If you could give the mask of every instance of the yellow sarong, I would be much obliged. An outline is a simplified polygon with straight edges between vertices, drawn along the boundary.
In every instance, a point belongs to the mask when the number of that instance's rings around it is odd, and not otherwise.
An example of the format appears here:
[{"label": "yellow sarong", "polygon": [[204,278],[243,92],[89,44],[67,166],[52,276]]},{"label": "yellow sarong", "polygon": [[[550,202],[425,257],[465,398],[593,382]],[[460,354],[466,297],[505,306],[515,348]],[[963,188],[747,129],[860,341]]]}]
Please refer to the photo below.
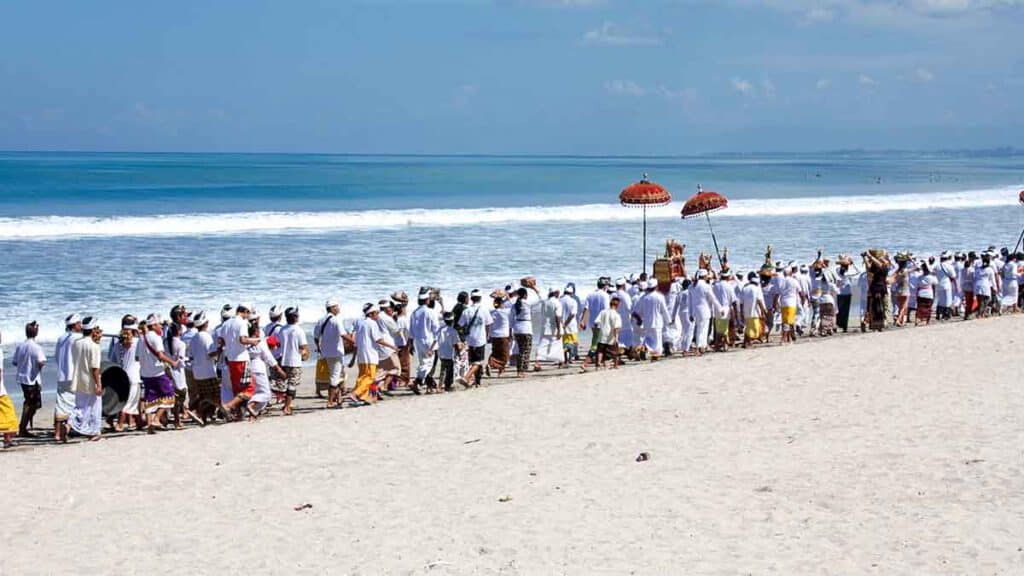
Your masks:
[{"label": "yellow sarong", "polygon": [[8,395],[4,395],[0,397],[0,433],[17,433],[19,429],[19,422],[14,405]]},{"label": "yellow sarong", "polygon": [[746,319],[745,326],[745,334],[746,338],[753,340],[759,339],[762,334],[762,323],[760,318],[756,317],[751,317]]},{"label": "yellow sarong", "polygon": [[358,364],[358,374],[355,387],[353,394],[360,399],[366,401],[372,401],[372,399],[368,396],[375,379],[377,369],[377,365],[373,364]]},{"label": "yellow sarong", "polygon": [[795,325],[796,321],[796,317],[797,309],[795,306],[784,306],[781,310],[781,320],[782,324],[787,325]]}]

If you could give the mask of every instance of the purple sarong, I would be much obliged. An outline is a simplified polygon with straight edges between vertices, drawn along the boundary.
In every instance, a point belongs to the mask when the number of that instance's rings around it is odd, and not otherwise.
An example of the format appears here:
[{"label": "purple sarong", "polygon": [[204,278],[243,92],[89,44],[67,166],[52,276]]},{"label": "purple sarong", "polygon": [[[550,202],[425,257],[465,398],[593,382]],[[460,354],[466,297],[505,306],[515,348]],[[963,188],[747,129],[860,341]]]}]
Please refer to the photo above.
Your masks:
[{"label": "purple sarong", "polygon": [[173,382],[165,373],[155,377],[142,377],[142,382],[144,390],[143,407],[147,413],[155,413],[159,408],[172,409],[175,403],[175,391]]}]

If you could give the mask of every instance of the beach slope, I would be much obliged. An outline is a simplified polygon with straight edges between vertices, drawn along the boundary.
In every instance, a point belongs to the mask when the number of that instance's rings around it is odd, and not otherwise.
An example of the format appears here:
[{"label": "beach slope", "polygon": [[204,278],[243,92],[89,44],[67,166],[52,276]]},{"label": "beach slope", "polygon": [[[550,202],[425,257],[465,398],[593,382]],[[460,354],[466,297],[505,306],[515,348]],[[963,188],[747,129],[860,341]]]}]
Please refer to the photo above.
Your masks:
[{"label": "beach slope", "polygon": [[1015,316],[682,360],[618,370],[494,385],[481,390],[264,421],[42,449],[25,449],[0,455],[6,481],[0,506],[7,514],[0,574],[40,574],[74,570],[82,574],[177,572],[189,567],[194,573],[481,574],[867,574],[1022,573],[1024,560],[1024,399],[1018,365],[1024,317]]}]

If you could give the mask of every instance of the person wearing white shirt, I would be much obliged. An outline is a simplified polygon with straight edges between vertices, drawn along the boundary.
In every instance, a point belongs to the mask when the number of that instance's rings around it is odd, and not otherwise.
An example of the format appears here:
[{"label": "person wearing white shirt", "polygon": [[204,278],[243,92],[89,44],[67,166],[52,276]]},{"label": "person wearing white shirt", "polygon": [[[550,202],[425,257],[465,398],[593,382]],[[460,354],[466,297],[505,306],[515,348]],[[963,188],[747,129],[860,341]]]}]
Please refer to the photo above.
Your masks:
[{"label": "person wearing white shirt", "polygon": [[850,323],[853,295],[853,287],[860,271],[854,266],[847,256],[846,259],[842,260],[839,264],[836,270],[837,283],[839,291],[837,298],[837,325],[844,333],[848,331]]},{"label": "person wearing white shirt", "polygon": [[977,303],[977,311],[979,317],[985,317],[989,316],[991,311],[990,307],[992,299],[993,292],[998,293],[1000,288],[999,283],[999,278],[991,262],[991,258],[989,254],[985,253],[981,255],[980,265],[975,269],[974,276],[974,296]]},{"label": "person wearing white shirt", "polygon": [[[620,338],[619,332],[623,326],[621,317],[617,309],[621,304],[618,295],[612,295],[609,301],[609,306],[599,314],[594,323],[599,334],[598,339],[595,366],[599,369],[605,367],[605,360],[610,356],[613,361],[613,369],[618,368],[620,356],[619,344]],[[585,360],[583,370],[586,370],[587,364]]]},{"label": "person wearing white shirt", "polygon": [[72,346],[74,372],[72,382],[72,389],[76,398],[76,408],[68,422],[74,431],[94,441],[100,438],[103,420],[102,415],[102,385],[100,376],[101,360],[102,355],[99,342],[102,337],[102,330],[94,318],[86,317],[82,322],[83,337],[76,340]]},{"label": "person wearing white shirt", "polygon": [[250,357],[249,364],[254,384],[253,393],[246,404],[246,408],[250,420],[256,420],[273,398],[273,392],[271,387],[270,372],[273,371],[279,379],[283,380],[284,373],[268,345],[266,339],[259,328],[258,319],[251,319],[249,336],[259,338],[258,343],[248,347]]},{"label": "person wearing white shirt", "polygon": [[818,272],[817,284],[818,290],[818,336],[830,336],[836,333],[836,308],[838,292],[837,278],[825,260],[823,267]]},{"label": "person wearing white shirt", "polygon": [[565,288],[564,293],[560,300],[562,308],[562,337],[564,361],[567,362],[579,361],[578,344],[579,320],[579,314],[580,310],[579,303],[575,297],[575,286],[570,282]]},{"label": "person wearing white shirt", "polygon": [[287,416],[292,415],[293,411],[292,405],[298,388],[302,380],[302,364],[310,358],[309,346],[306,335],[299,325],[300,316],[298,308],[288,307],[284,313],[286,324],[279,332],[279,347],[281,351],[280,365],[285,374],[284,378],[286,393],[283,413]]},{"label": "person wearing white shirt", "polygon": [[251,396],[254,383],[249,366],[250,355],[247,347],[257,344],[259,339],[249,336],[249,319],[255,308],[250,304],[239,304],[235,309],[235,316],[226,321],[220,333],[221,352],[225,355],[231,390],[232,400],[240,395]]},{"label": "person wearing white shirt", "polygon": [[937,320],[942,321],[949,320],[952,316],[956,305],[957,283],[958,274],[953,259],[953,255],[947,251],[940,255],[939,264],[934,271],[937,282],[935,305],[935,316]]},{"label": "person wearing white shirt", "polygon": [[690,280],[684,277],[677,280],[675,283],[678,287],[678,293],[675,304],[675,308],[670,312],[672,321],[679,324],[678,338],[674,345],[675,348],[681,351],[684,355],[689,353],[692,346],[694,334],[694,328],[690,312]]},{"label": "person wearing white shirt", "polygon": [[710,285],[707,283],[708,271],[700,268],[694,281],[689,289],[689,313],[694,325],[694,336],[697,356],[707,351],[710,328],[710,323],[714,313],[722,307],[717,300]]},{"label": "person wearing white shirt", "polygon": [[193,325],[197,332],[188,344],[188,355],[191,359],[195,397],[191,401],[192,408],[197,414],[198,422],[205,424],[213,417],[221,406],[220,384],[218,380],[215,362],[219,347],[208,330],[209,322],[205,312],[199,311],[193,317]]},{"label": "person wearing white shirt", "polygon": [[722,272],[721,277],[712,284],[712,290],[720,306],[716,312],[713,324],[715,336],[714,342],[716,350],[725,350],[732,342],[733,333],[731,320],[736,307],[735,292],[731,284],[731,273],[727,270]]},{"label": "person wearing white shirt", "polygon": [[929,324],[932,316],[932,308],[938,285],[938,281],[936,277],[932,272],[931,266],[927,263],[922,263],[919,277],[916,283],[916,300],[917,306],[915,316],[914,325],[917,326],[923,321],[924,324]]},{"label": "person wearing white shirt", "polygon": [[66,442],[68,429],[67,422],[75,410],[75,396],[71,389],[71,383],[74,372],[73,358],[71,349],[73,342],[82,337],[82,320],[79,314],[71,314],[65,320],[66,332],[57,339],[54,353],[57,370],[57,387],[54,411],[54,418],[55,440],[59,442]]},{"label": "person wearing white shirt", "polygon": [[491,354],[488,360],[487,371],[488,377],[491,370],[496,370],[499,377],[503,373],[508,364],[510,357],[512,335],[511,316],[511,308],[506,305],[506,294],[497,292],[492,294],[493,298],[493,309],[489,311],[491,318],[490,332]]},{"label": "person wearing white shirt", "polygon": [[39,326],[37,322],[33,321],[25,325],[25,332],[26,340],[18,344],[15,350],[12,362],[17,369],[16,374],[16,379],[23,393],[23,410],[18,429],[18,436],[24,438],[33,438],[37,436],[29,430],[33,427],[33,420],[35,413],[42,407],[41,396],[42,370],[46,363],[46,358],[42,348],[35,340],[38,334]]},{"label": "person wearing white shirt", "polygon": [[560,291],[555,287],[550,287],[548,293],[548,298],[541,303],[540,310],[541,331],[535,361],[535,371],[541,371],[540,362],[546,362],[556,363],[560,368],[564,363],[565,356],[561,345],[562,339],[563,309],[559,299]]},{"label": "person wearing white shirt", "polygon": [[802,288],[799,280],[795,278],[791,270],[787,270],[779,285],[779,303],[781,311],[782,335],[781,343],[791,342],[795,340],[795,333],[797,318],[797,314],[801,300],[801,292]]},{"label": "person wearing white shirt", "polygon": [[633,328],[632,313],[634,302],[634,298],[626,288],[625,285],[620,285],[613,295],[619,297],[619,304],[617,309],[621,322],[621,327],[619,333],[619,343],[624,348],[624,352],[631,355],[634,348],[639,345],[635,332]]},{"label": "person wearing white shirt", "polygon": [[376,372],[379,361],[379,347],[394,349],[394,345],[387,343],[383,336],[377,321],[380,310],[378,306],[368,302],[363,308],[364,317],[357,321],[355,329],[356,360],[358,367],[358,374],[355,387],[348,397],[355,405],[375,403],[377,399],[375,387],[376,383]]},{"label": "person wearing white shirt", "polygon": [[417,364],[415,376],[410,388],[414,394],[420,394],[419,386],[426,385],[430,391],[436,390],[436,383],[433,376],[435,361],[436,336],[442,325],[439,310],[440,304],[435,301],[432,291],[425,288],[420,290],[417,300],[417,307],[410,316],[409,334],[413,344],[413,349]]},{"label": "person wearing white shirt", "polygon": [[524,379],[529,368],[532,349],[533,334],[532,319],[532,306],[529,299],[529,294],[526,287],[520,287],[515,294],[515,299],[512,303],[511,308],[512,331],[518,349],[517,362],[517,377]]},{"label": "person wearing white shirt", "polygon": [[657,279],[647,281],[645,294],[640,299],[641,304],[634,309],[632,316],[641,330],[643,347],[652,361],[656,360],[662,356],[664,351],[663,334],[664,327],[670,322],[669,314],[664,297],[658,289]]},{"label": "person wearing white shirt", "polygon": [[764,332],[764,323],[768,313],[764,301],[763,290],[760,286],[758,272],[749,272],[747,280],[747,284],[741,289],[740,308],[744,323],[744,334],[743,347],[748,348],[753,342],[761,339]]},{"label": "person wearing white shirt", "polygon": [[592,333],[592,343],[588,355],[592,360],[596,358],[596,334],[593,327],[595,319],[601,311],[608,307],[609,297],[607,290],[609,282],[604,278],[600,278],[597,283],[597,289],[589,294],[584,301],[583,309],[580,314],[580,329],[589,329]]},{"label": "person wearing white shirt", "polygon": [[[491,314],[481,306],[482,294],[479,290],[473,290],[470,294],[470,304],[464,310],[458,321],[465,335],[465,343],[467,347],[469,366],[466,373],[463,377],[467,382],[472,381],[473,387],[478,387],[481,383],[484,363],[486,359],[486,347],[488,336],[488,328],[493,321]],[[559,342],[558,350],[561,357],[561,347]]]},{"label": "person wearing white shirt", "polygon": [[1019,258],[1017,253],[1007,254],[1006,261],[1001,270],[1002,282],[1001,305],[1004,311],[1017,312],[1020,310],[1019,305],[1020,294],[1019,285]]},{"label": "person wearing white shirt", "polygon": [[321,319],[319,338],[315,337],[318,354],[326,363],[329,376],[328,389],[327,408],[333,408],[340,405],[341,398],[343,394],[345,377],[344,366],[345,347],[344,338],[346,332],[339,314],[341,305],[335,300],[331,299],[325,303],[326,315]]},{"label": "person wearing white shirt", "polygon": [[143,390],[143,398],[142,405],[147,414],[147,432],[151,434],[163,429],[162,419],[167,410],[173,409],[175,404],[175,385],[165,371],[165,365],[174,367],[179,363],[164,352],[163,329],[160,314],[149,314],[146,320],[145,332],[141,334],[141,341],[138,347],[138,353]]},{"label": "person wearing white shirt", "polygon": [[120,366],[127,376],[129,383],[129,395],[119,415],[115,430],[119,432],[124,431],[126,427],[141,427],[138,416],[142,393],[141,386],[141,368],[138,357],[138,347],[140,341],[137,318],[129,314],[122,317],[121,324],[121,330],[117,338],[112,340],[108,350],[108,361]]}]

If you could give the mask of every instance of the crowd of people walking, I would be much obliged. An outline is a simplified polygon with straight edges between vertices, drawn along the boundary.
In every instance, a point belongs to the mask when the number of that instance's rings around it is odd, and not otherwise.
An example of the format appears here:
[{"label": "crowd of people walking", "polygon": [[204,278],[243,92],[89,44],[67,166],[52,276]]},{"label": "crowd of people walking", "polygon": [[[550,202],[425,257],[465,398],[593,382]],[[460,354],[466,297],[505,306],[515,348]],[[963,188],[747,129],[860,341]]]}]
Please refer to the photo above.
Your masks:
[{"label": "crowd of people walking", "polygon": [[[813,263],[771,261],[770,248],[763,266],[752,271],[734,270],[724,260],[715,270],[703,256],[695,274],[656,279],[644,274],[599,278],[594,289],[581,298],[574,283],[540,290],[532,277],[485,294],[479,290],[460,292],[449,306],[435,287],[420,287],[413,304],[402,290],[362,306],[361,316],[349,325],[340,315],[340,301],[328,299],[308,338],[297,307],[271,306],[264,317],[253,304],[224,305],[218,312],[193,311],[176,304],[166,319],[154,312],[143,318],[125,314],[104,355],[101,345],[106,334],[94,317],[70,314],[53,352],[58,384],[53,412],[53,440],[65,443],[73,434],[97,441],[105,433],[139,429],[152,433],[171,428],[257,418],[273,408],[290,415],[308,363],[315,357],[317,395],[324,387],[326,408],[367,405],[394,394],[436,394],[480,386],[484,378],[499,377],[512,368],[518,378],[550,368],[615,369],[623,362],[656,361],[667,355],[693,355],[764,344],[775,334],[783,345],[802,337],[826,337],[852,329],[880,331],[889,327],[1018,312],[1024,304],[1018,285],[1024,254],[992,248],[978,252],[942,252],[938,257],[871,249],[861,254],[860,265],[848,254],[832,260],[820,251]],[[31,321],[14,353],[15,380],[24,398],[20,420],[6,390],[0,361],[0,427],[6,448],[15,445],[15,437],[36,438],[35,421],[42,404],[42,372],[48,358],[37,339],[40,324]],[[116,366],[128,383],[117,414],[104,413],[104,366]],[[853,296],[858,295],[860,315],[853,315]]]}]

